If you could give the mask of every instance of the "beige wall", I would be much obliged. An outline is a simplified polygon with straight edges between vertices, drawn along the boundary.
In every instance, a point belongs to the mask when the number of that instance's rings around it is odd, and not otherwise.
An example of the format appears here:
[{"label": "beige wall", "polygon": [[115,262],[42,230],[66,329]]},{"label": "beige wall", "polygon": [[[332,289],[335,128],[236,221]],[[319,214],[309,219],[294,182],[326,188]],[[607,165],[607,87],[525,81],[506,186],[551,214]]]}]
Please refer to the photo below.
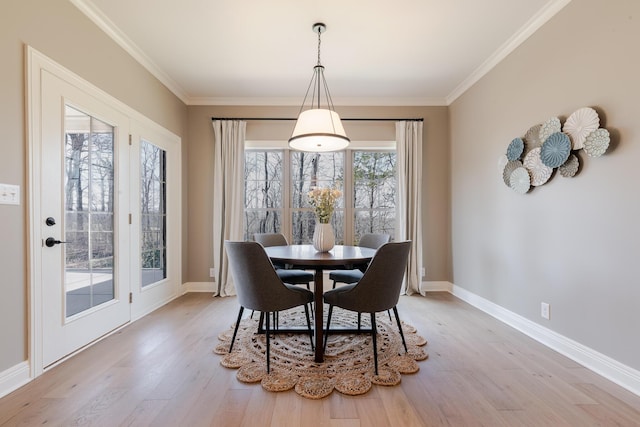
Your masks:
[{"label": "beige wall", "polygon": [[[451,281],[449,186],[449,158],[448,107],[342,107],[336,109],[343,117],[356,118],[424,118],[423,147],[423,185],[424,211],[423,216],[424,264],[428,281]],[[193,106],[188,108],[190,141],[188,169],[189,205],[188,220],[188,263],[186,267],[188,282],[209,282],[209,268],[212,267],[212,171],[210,166],[213,158],[213,133],[211,117],[295,117],[300,107],[231,107]],[[395,140],[395,122],[345,122],[346,131],[352,140]],[[250,121],[247,125],[247,140],[288,140],[292,131],[294,122],[260,121]]]},{"label": "beige wall", "polygon": [[[455,284],[578,342],[636,369],[640,369],[640,342],[637,331],[640,320],[640,264],[637,259],[640,254],[640,193],[636,187],[640,144],[640,123],[638,116],[640,61],[640,3],[636,0],[574,0],[557,15],[450,107],[452,158],[452,240]],[[560,116],[563,121],[575,110],[585,106],[597,108],[604,126],[612,133],[612,145],[605,156],[593,159],[580,152],[581,170],[576,177],[568,179],[556,174],[549,182],[525,195],[516,194],[504,185],[496,162],[511,140],[524,134],[528,128],[553,116]],[[540,318],[541,301],[551,303],[551,321]]]},{"label": "beige wall", "polygon": [[[0,55],[2,62],[0,75],[0,183],[20,184],[22,198],[20,206],[0,205],[0,263],[2,296],[0,302],[0,372],[5,370],[27,359],[27,258],[26,236],[28,224],[25,202],[26,189],[25,184],[26,169],[24,53],[26,43],[179,136],[186,140],[186,106],[102,32],[67,0],[3,0],[0,16]],[[184,159],[186,163],[186,152],[183,147]]]}]

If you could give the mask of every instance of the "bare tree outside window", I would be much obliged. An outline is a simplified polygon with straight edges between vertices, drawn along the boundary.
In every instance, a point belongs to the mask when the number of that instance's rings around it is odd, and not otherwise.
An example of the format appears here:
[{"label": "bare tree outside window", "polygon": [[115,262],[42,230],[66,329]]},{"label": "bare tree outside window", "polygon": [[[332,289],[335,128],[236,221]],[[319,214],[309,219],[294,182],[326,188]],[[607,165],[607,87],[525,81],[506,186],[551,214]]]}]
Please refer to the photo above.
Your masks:
[{"label": "bare tree outside window", "polygon": [[353,172],[354,192],[354,217],[355,239],[357,242],[364,233],[380,233],[389,234],[393,239],[395,226],[396,188],[396,152],[379,152],[355,151],[353,156],[354,160]]},{"label": "bare tree outside window", "polygon": [[283,150],[266,151],[249,150],[245,152],[245,175],[244,179],[245,199],[244,240],[252,240],[255,233],[271,233],[280,232],[283,213]]},{"label": "bare tree outside window", "polygon": [[140,215],[141,227],[140,240],[141,272],[141,282],[143,287],[157,282],[167,277],[166,244],[166,151],[149,142],[142,140],[140,146]]},{"label": "bare tree outside window", "polygon": [[65,108],[65,159],[64,206],[65,212],[64,227],[66,315],[71,316],[112,299],[114,295],[113,271],[114,263],[114,127],[68,105]]},{"label": "bare tree outside window", "polygon": [[[364,233],[386,233],[393,236],[395,224],[395,192],[396,186],[395,167],[396,151],[346,151],[326,153],[312,153],[282,150],[268,150],[252,148],[245,150],[245,201],[244,240],[252,240],[255,233],[282,232],[284,228],[290,229],[290,241],[294,244],[311,244],[316,219],[306,194],[314,187],[335,187],[344,191],[345,182],[351,182],[353,187],[348,194],[353,194],[353,202],[345,202],[344,197],[338,200],[331,222],[334,229],[337,244],[345,244],[345,235],[354,236],[354,241],[346,244],[355,244]],[[354,218],[354,230],[345,230],[345,214]],[[353,177],[345,181],[345,162],[350,161]],[[288,159],[288,177],[285,172],[284,159]],[[282,227],[285,220],[288,227]],[[290,197],[285,203],[285,197]]]},{"label": "bare tree outside window", "polygon": [[[307,244],[312,242],[316,218],[309,204],[307,193],[314,187],[336,187],[341,189],[344,181],[344,152],[318,153],[296,152],[291,152],[292,196],[292,243],[297,244]],[[342,244],[344,240],[344,203],[342,198],[337,201],[335,210],[331,221],[334,231],[337,244]]]}]

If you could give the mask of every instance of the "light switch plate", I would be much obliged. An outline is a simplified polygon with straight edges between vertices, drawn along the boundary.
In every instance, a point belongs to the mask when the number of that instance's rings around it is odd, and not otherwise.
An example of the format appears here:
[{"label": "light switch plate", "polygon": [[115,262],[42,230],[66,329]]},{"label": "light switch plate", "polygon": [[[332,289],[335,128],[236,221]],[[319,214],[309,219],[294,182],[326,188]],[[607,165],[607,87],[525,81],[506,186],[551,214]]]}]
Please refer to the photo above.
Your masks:
[{"label": "light switch plate", "polygon": [[20,186],[18,185],[4,184],[0,184],[0,204],[19,205],[20,203]]}]

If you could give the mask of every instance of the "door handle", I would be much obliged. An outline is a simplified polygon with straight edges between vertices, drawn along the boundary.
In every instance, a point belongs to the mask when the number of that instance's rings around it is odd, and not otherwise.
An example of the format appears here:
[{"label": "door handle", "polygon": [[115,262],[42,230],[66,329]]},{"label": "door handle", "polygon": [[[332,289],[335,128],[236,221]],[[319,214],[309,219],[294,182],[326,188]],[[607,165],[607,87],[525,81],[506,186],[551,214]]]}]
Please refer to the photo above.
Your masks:
[{"label": "door handle", "polygon": [[67,243],[66,241],[61,241],[56,239],[52,237],[48,237],[45,241],[45,245],[48,247],[52,247],[56,245],[56,244]]}]

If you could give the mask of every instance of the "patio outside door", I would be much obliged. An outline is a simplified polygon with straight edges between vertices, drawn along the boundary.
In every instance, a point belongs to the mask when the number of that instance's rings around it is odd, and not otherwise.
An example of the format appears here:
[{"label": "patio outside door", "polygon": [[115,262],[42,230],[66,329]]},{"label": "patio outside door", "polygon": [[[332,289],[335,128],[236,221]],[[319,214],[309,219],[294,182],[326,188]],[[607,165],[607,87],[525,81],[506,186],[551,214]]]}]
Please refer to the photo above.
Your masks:
[{"label": "patio outside door", "polygon": [[42,354],[43,368],[50,365],[124,324],[130,320],[129,291],[129,261],[128,186],[129,156],[128,147],[129,119],[123,114],[65,81],[45,71],[42,77],[42,125],[40,203],[42,244],[40,278],[42,293]]}]

